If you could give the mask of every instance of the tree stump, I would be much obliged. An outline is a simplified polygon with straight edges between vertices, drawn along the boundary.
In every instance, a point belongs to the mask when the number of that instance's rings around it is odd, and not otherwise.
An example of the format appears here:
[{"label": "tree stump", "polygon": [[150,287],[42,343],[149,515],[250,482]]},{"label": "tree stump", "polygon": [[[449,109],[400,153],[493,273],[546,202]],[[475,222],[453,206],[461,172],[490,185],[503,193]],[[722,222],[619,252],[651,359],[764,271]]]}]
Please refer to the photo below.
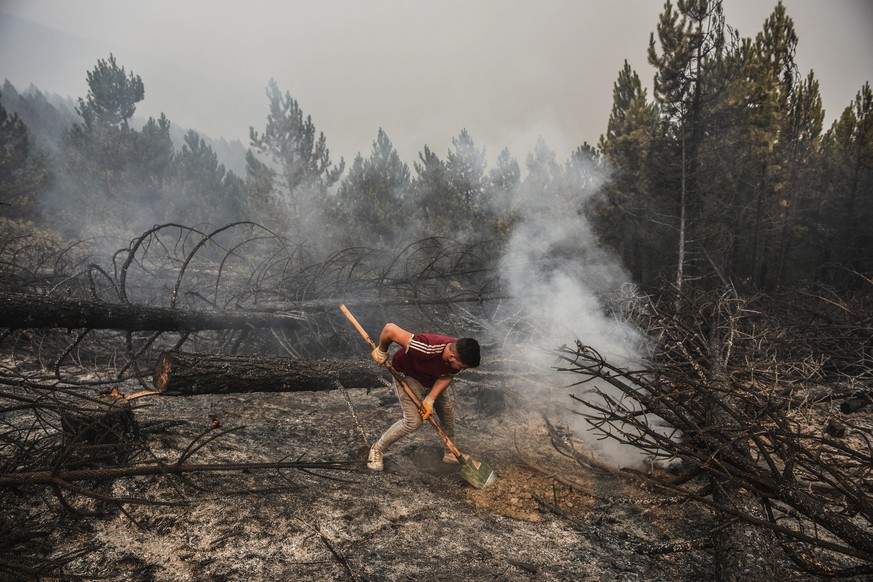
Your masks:
[{"label": "tree stump", "polygon": [[64,453],[78,464],[103,465],[113,465],[123,463],[128,460],[131,442],[139,439],[139,428],[129,401],[115,391],[95,398],[79,400],[61,413]]}]

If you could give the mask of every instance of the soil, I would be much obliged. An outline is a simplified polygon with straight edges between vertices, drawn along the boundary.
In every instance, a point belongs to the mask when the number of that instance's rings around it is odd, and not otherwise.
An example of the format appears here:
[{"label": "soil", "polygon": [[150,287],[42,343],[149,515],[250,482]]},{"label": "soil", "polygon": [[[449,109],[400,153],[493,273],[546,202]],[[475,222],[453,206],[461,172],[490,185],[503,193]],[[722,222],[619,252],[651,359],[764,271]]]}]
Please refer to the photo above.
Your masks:
[{"label": "soil", "polygon": [[[365,469],[366,446],[399,417],[399,408],[388,388],[310,393],[259,393],[213,396],[147,396],[134,401],[136,418],[154,455],[172,463],[198,435],[212,427],[211,436],[232,429],[195,453],[189,462],[259,462],[291,459],[348,462],[341,470],[299,470],[205,473],[182,478],[152,477],[118,480],[105,489],[110,495],[173,503],[168,505],[127,504],[100,518],[63,517],[52,542],[58,555],[86,548],[93,550],[70,562],[65,572],[96,578],[166,581],[337,580],[385,581],[404,580],[501,580],[694,581],[714,578],[712,550],[698,547],[712,525],[708,514],[695,507],[659,496],[615,475],[584,468],[555,449],[541,414],[558,423],[560,410],[543,411],[519,394],[509,395],[500,413],[486,413],[468,384],[458,383],[455,394],[460,420],[455,444],[464,452],[486,461],[498,472],[497,482],[479,491],[460,478],[458,466],[442,463],[443,443],[428,425],[388,450],[383,473]],[[696,550],[667,551],[673,542],[689,542]],[[91,507],[86,499],[69,499],[80,508]]]}]

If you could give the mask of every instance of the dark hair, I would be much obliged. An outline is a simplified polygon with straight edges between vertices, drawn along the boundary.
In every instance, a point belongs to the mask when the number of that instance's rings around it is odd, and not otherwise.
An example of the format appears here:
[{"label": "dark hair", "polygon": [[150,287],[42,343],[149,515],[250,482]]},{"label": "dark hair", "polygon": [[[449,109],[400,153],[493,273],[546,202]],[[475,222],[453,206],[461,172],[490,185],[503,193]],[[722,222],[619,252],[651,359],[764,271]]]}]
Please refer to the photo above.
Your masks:
[{"label": "dark hair", "polygon": [[477,340],[472,338],[461,338],[456,341],[456,350],[461,361],[468,367],[477,367],[480,363],[480,346]]}]

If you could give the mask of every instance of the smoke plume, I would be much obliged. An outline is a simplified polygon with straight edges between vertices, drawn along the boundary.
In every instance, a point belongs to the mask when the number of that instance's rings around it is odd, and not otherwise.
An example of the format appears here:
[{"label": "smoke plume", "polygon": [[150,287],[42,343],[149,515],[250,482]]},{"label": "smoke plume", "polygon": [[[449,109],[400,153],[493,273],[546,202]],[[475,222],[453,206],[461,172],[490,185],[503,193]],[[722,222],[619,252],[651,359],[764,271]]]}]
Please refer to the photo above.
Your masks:
[{"label": "smoke plume", "polygon": [[[598,245],[591,227],[582,210],[586,201],[594,195],[608,178],[605,170],[586,161],[570,188],[564,188],[575,195],[561,199],[521,187],[513,202],[521,220],[514,230],[501,263],[501,270],[507,289],[522,302],[525,318],[535,323],[536,329],[530,345],[518,346],[518,353],[533,367],[549,375],[545,384],[562,388],[555,396],[566,398],[569,391],[580,392],[568,387],[576,380],[572,375],[556,372],[555,349],[565,344],[572,345],[576,340],[593,347],[611,363],[624,367],[632,367],[640,362],[645,340],[639,332],[606,309],[606,302],[619,288],[631,280],[614,255]],[[640,462],[639,454],[618,445],[592,438],[587,425],[574,415],[574,432],[611,461],[621,466]],[[607,384],[596,387],[613,395],[616,390]]]}]

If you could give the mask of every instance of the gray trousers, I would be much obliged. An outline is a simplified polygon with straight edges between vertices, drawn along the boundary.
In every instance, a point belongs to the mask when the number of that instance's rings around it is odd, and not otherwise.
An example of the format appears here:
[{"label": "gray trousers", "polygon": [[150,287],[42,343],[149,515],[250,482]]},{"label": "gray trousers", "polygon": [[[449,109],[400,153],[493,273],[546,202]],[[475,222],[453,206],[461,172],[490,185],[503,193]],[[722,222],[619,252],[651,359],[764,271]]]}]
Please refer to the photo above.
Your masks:
[{"label": "gray trousers", "polygon": [[[401,406],[403,417],[386,430],[375,444],[383,452],[395,442],[401,438],[417,431],[423,423],[417,407],[396,379],[391,384]],[[440,420],[441,426],[449,437],[454,437],[455,419],[455,412],[451,395],[448,388],[434,401],[434,412]],[[421,383],[410,377],[404,377],[405,381],[420,401],[424,398],[429,390],[423,387]]]}]

